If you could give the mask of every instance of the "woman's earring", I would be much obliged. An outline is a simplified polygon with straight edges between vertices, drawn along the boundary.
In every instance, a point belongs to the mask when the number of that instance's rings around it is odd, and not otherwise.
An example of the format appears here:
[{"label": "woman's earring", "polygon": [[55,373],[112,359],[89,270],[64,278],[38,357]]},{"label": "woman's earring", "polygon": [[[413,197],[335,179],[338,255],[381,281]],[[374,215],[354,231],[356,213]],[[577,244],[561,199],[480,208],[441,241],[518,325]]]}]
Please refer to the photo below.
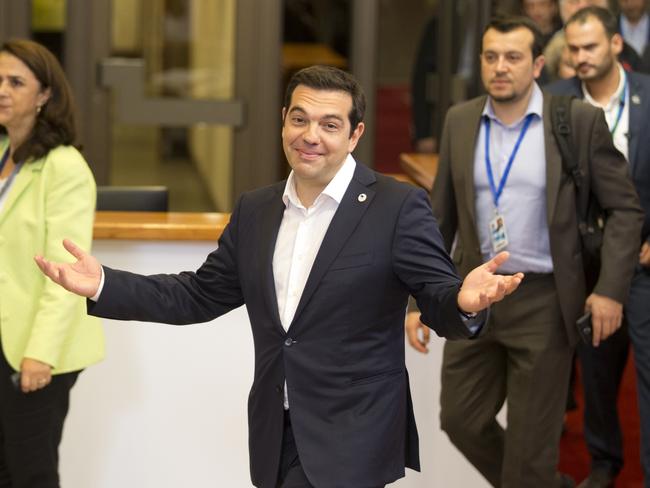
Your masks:
[{"label": "woman's earring", "polygon": [[38,106],[37,106],[36,110],[37,114],[41,114],[40,113],[42,109],[42,106],[40,105]]}]

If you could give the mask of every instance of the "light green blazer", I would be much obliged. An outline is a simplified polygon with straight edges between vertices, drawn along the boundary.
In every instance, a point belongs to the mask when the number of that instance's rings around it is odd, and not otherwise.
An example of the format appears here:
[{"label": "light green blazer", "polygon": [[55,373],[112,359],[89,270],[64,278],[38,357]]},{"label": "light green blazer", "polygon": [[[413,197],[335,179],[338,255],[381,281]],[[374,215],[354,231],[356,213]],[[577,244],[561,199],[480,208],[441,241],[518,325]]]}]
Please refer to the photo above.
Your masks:
[{"label": "light green blazer", "polygon": [[[41,273],[32,258],[39,253],[51,260],[69,262],[75,260],[62,246],[62,239],[70,238],[84,250],[90,250],[96,198],[96,187],[91,171],[80,153],[72,146],[59,146],[49,152],[45,158],[25,164],[15,178],[0,211],[0,337],[4,354],[11,366],[17,371],[24,356],[53,365],[53,374],[76,371],[101,360],[104,354],[104,340],[100,320],[87,315],[85,300],[70,293],[52,282]],[[7,136],[0,136],[0,154],[4,153],[8,143]]]}]

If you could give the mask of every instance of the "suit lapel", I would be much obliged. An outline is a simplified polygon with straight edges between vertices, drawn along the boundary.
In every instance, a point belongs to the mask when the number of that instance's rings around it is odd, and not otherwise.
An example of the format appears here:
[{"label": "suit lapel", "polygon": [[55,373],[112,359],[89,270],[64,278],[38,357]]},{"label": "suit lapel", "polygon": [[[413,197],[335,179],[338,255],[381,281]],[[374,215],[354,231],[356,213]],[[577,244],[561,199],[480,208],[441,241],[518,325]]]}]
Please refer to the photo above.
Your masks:
[{"label": "suit lapel", "polygon": [[643,115],[650,112],[650,107],[647,101],[647,94],[644,93],[642,85],[638,83],[632,74],[628,72],[629,88],[629,104],[628,153],[628,157],[631,168],[631,173],[633,173],[637,165],[640,131],[646,128],[642,125],[643,119]]},{"label": "suit lapel", "polygon": [[475,210],[475,195],[474,172],[475,152],[476,144],[482,143],[478,139],[482,117],[481,116],[488,98],[484,96],[479,98],[476,102],[469,115],[468,121],[473,128],[472,139],[458,138],[459,144],[458,149],[459,159],[462,163],[463,167],[464,175],[463,179],[465,184],[465,205],[469,212],[472,221],[476,223]]},{"label": "suit lapel", "polygon": [[260,248],[261,264],[263,287],[265,291],[265,300],[274,324],[284,333],[284,329],[280,319],[277,300],[273,270],[273,256],[278,233],[285,209],[280,188],[284,189],[284,186],[276,186],[276,192],[271,201],[261,212],[259,221],[260,231],[258,244]]},{"label": "suit lapel", "polygon": [[0,224],[5,220],[6,216],[10,213],[12,208],[16,203],[23,192],[27,189],[34,179],[36,174],[42,170],[44,159],[36,162],[24,164],[17,175],[16,175],[11,187],[8,190],[8,194],[1,212],[0,213]]},{"label": "suit lapel", "polygon": [[[354,176],[350,183],[325,235],[322,243],[314,261],[311,271],[306,283],[291,326],[296,323],[298,318],[318,286],[320,282],[334,260],[338,255],[364,214],[374,198],[375,192],[367,186],[377,181],[374,175],[368,168],[357,162]],[[358,198],[364,193],[365,198]]]},{"label": "suit lapel", "polygon": [[553,135],[553,131],[550,104],[551,97],[544,94],[543,118],[545,147],[546,171],[547,220],[549,227],[553,219],[559,191],[563,169],[561,156],[557,144]]}]

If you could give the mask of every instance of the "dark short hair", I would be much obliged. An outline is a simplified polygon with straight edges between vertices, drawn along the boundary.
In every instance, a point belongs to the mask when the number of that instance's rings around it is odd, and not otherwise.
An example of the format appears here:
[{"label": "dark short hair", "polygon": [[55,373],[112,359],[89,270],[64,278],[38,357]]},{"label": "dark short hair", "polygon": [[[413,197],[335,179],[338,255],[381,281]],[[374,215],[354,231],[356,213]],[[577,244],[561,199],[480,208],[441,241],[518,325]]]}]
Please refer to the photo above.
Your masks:
[{"label": "dark short hair", "polygon": [[297,86],[302,85],[317,90],[340,91],[348,93],[352,99],[352,109],[348,115],[351,126],[350,135],[363,120],[365,113],[366,101],[364,92],[360,84],[352,75],[340,69],[334,67],[321,65],[315,65],[303,69],[295,73],[289,81],[285,93],[284,106],[287,110],[290,107],[292,95]]},{"label": "dark short hair", "polygon": [[495,17],[488,23],[483,32],[483,37],[488,30],[493,29],[502,33],[508,33],[517,29],[522,28],[529,30],[533,36],[533,40],[531,48],[533,59],[535,59],[543,53],[543,36],[537,25],[530,19],[524,16],[518,16],[504,15]]},{"label": "dark short hair", "polygon": [[0,51],[13,55],[26,65],[40,83],[42,90],[50,89],[50,96],[37,115],[35,124],[31,133],[27,138],[15,151],[13,157],[16,162],[25,162],[42,158],[52,149],[60,145],[70,145],[74,143],[76,135],[74,104],[70,88],[62,68],[55,56],[44,46],[34,41],[23,39],[11,39],[0,46]]},{"label": "dark short hair", "polygon": [[[519,0],[519,4],[522,11],[523,11],[525,0]],[[551,3],[555,5],[555,6],[559,6],[559,1],[557,0],[551,0]]]},{"label": "dark short hair", "polygon": [[607,35],[610,40],[615,34],[619,33],[619,27],[617,18],[611,11],[605,8],[594,6],[590,6],[579,10],[567,20],[564,29],[566,30],[567,26],[573,23],[585,24],[592,17],[601,23]]}]

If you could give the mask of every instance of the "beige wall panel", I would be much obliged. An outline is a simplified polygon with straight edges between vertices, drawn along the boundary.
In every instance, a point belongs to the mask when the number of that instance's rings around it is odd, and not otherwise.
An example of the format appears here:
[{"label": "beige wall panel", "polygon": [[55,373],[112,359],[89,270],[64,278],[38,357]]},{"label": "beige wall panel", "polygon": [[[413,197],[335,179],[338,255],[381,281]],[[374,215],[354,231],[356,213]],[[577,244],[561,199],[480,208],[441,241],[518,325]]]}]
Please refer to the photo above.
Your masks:
[{"label": "beige wall panel", "polygon": [[[192,71],[191,90],[192,98],[232,99],[234,95],[235,48],[234,44],[235,34],[236,9],[235,0],[193,0],[190,27],[192,40],[190,56],[190,66]],[[192,155],[213,199],[218,210],[226,211],[230,210],[232,186],[232,158],[233,130],[227,127],[198,126],[191,129],[190,144]]]}]

